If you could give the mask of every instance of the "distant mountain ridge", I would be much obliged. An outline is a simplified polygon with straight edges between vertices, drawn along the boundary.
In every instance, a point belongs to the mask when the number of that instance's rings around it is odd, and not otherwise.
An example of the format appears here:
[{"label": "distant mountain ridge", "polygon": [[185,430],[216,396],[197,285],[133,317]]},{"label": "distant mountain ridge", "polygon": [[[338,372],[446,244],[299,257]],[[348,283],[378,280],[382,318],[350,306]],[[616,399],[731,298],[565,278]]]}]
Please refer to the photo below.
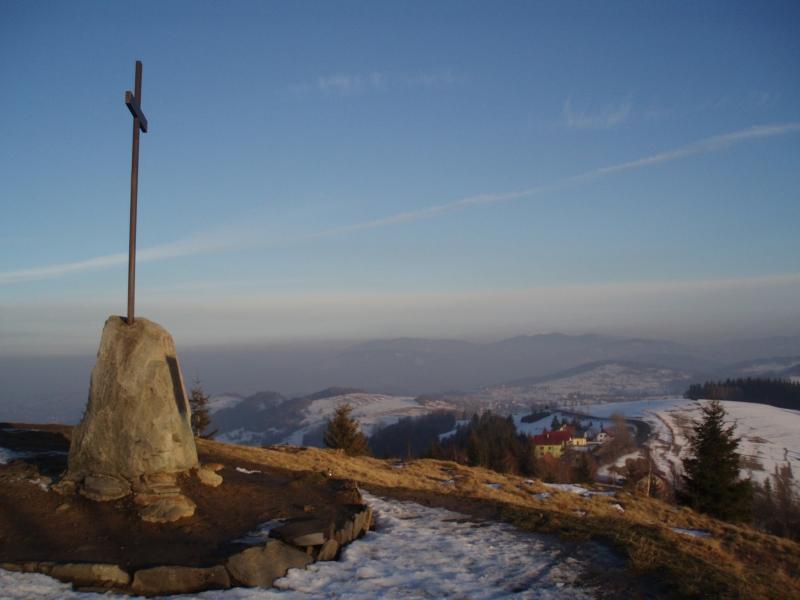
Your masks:
[{"label": "distant mountain ridge", "polygon": [[[207,391],[230,390],[234,393],[217,395],[211,409],[216,412],[238,404],[252,392],[266,389],[279,390],[282,399],[297,398],[333,386],[404,396],[440,395],[447,390],[469,391],[528,378],[549,376],[600,361],[627,361],[697,374],[697,381],[741,375],[747,363],[771,357],[800,357],[800,335],[745,339],[709,344],[685,344],[664,340],[592,334],[545,333],[516,336],[493,342],[474,342],[449,339],[397,338],[356,343],[332,342],[180,348],[180,356],[184,375],[198,377]],[[9,420],[78,422],[84,406],[94,356],[73,357],[28,357],[4,358],[0,363],[0,381],[3,385],[3,402],[0,417]],[[772,372],[778,377],[800,377],[797,366],[788,365]],[[279,399],[261,398],[268,404]],[[257,405],[250,407],[257,418]]]}]

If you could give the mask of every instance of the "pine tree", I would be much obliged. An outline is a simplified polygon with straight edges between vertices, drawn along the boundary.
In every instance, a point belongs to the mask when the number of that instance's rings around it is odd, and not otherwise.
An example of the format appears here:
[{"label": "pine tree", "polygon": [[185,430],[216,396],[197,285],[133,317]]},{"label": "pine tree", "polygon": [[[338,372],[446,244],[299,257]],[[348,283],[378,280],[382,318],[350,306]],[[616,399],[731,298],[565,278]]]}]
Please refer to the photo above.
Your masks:
[{"label": "pine tree", "polygon": [[370,455],[370,450],[366,438],[361,432],[357,421],[350,416],[352,408],[349,404],[341,404],[336,407],[333,418],[329,420],[324,435],[324,442],[328,448],[344,450],[349,456],[364,455]]},{"label": "pine tree", "polygon": [[740,480],[740,456],[737,451],[740,439],[734,436],[735,423],[726,427],[724,421],[726,413],[720,402],[715,399],[702,406],[702,419],[694,422],[694,431],[690,441],[690,455],[683,460],[684,475],[683,480],[684,488],[681,493],[682,500],[695,509],[721,519],[732,521],[747,520],[750,516],[753,492],[750,480]]},{"label": "pine tree", "polygon": [[209,399],[203,390],[199,380],[195,379],[193,386],[190,392],[189,402],[191,411],[191,425],[194,436],[210,439],[218,432],[214,431],[209,433],[205,432],[211,424],[211,419],[208,410],[208,406]]}]

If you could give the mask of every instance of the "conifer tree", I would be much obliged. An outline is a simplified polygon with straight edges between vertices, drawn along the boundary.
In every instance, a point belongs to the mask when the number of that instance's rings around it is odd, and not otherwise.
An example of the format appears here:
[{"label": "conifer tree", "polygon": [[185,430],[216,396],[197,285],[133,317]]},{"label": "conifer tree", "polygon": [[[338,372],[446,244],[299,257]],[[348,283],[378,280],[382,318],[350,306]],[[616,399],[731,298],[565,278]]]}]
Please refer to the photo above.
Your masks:
[{"label": "conifer tree", "polygon": [[211,419],[208,410],[208,405],[209,399],[203,390],[199,380],[195,378],[190,394],[189,401],[191,413],[191,425],[194,436],[209,439],[216,435],[216,430],[207,434],[206,430],[211,424]]},{"label": "conifer tree", "polygon": [[357,421],[350,416],[352,409],[350,405],[345,403],[337,406],[333,418],[329,420],[324,435],[324,442],[328,448],[344,450],[349,456],[364,455],[370,455],[370,450],[366,438],[361,432]]},{"label": "conifer tree", "polygon": [[557,415],[554,415],[551,421],[551,431],[556,431],[560,429],[562,425],[561,421],[559,420]]},{"label": "conifer tree", "polygon": [[713,400],[702,406],[702,418],[694,422],[694,432],[690,440],[690,455],[683,460],[684,473],[683,478],[684,489],[680,492],[682,500],[695,509],[721,519],[732,521],[747,520],[750,516],[752,497],[752,487],[750,481],[740,479],[740,456],[737,451],[740,439],[735,436],[735,424],[726,426],[724,421],[726,414],[724,408],[719,401]]}]

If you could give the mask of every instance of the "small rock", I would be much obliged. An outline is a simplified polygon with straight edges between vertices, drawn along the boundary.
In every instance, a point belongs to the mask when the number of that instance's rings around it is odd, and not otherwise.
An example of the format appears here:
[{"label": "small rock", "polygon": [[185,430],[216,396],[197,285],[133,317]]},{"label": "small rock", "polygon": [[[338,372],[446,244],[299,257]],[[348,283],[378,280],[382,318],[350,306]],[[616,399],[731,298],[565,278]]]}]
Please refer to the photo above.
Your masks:
[{"label": "small rock", "polygon": [[71,505],[70,504],[65,502],[61,504],[56,508],[56,512],[59,513],[63,512],[69,509]]},{"label": "small rock", "polygon": [[200,482],[211,487],[217,487],[223,482],[223,478],[218,474],[212,470],[204,467],[198,470],[197,473]]},{"label": "small rock", "polygon": [[69,563],[54,565],[50,571],[49,575],[59,580],[70,582],[77,586],[120,587],[126,587],[130,580],[130,576],[118,566],[113,564]]},{"label": "small rock", "polygon": [[220,463],[207,463],[209,464],[205,464],[201,467],[210,470],[214,472],[218,472],[224,468],[224,465]]},{"label": "small rock", "polygon": [[77,487],[76,482],[70,479],[62,478],[59,482],[51,486],[51,489],[60,495],[65,496],[71,495],[75,494]]},{"label": "small rock", "polygon": [[80,493],[84,496],[92,500],[99,501],[109,501],[119,499],[124,497],[131,493],[131,488],[127,481],[122,480],[118,478],[105,475],[87,475],[84,479]]},{"label": "small rock", "polygon": [[155,503],[146,506],[141,509],[139,514],[142,519],[147,522],[158,523],[172,522],[186,517],[190,517],[194,514],[196,507],[195,503],[187,497],[181,494],[160,497]]},{"label": "small rock", "polygon": [[131,588],[135,594],[148,595],[181,594],[197,592],[210,589],[226,589],[230,587],[230,579],[225,567],[218,565],[210,568],[199,568],[176,566],[163,566],[136,571]]},{"label": "small rock", "polygon": [[313,561],[307,554],[278,540],[268,540],[264,547],[252,547],[230,557],[225,565],[234,579],[245,586],[270,587],[276,579],[283,577],[290,568],[304,568]]}]

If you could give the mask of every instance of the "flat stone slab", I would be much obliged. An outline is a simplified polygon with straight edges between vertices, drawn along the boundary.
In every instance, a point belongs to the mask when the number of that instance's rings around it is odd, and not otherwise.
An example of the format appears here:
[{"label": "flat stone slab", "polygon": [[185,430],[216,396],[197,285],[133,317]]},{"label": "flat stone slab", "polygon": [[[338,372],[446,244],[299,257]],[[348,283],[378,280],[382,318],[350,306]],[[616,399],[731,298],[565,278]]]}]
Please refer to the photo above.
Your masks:
[{"label": "flat stone slab", "polygon": [[190,517],[195,513],[196,505],[192,500],[181,494],[160,496],[156,501],[151,504],[144,506],[139,512],[143,521],[153,523],[167,523]]},{"label": "flat stone slab", "polygon": [[283,577],[290,568],[304,568],[314,560],[305,553],[278,540],[268,540],[264,546],[249,548],[229,558],[226,564],[227,569],[236,581],[245,586],[258,587],[270,587],[276,579]]},{"label": "flat stone slab", "polygon": [[163,566],[140,570],[135,573],[131,587],[132,593],[150,596],[154,595],[181,594],[192,593],[210,589],[227,589],[231,584],[229,575],[224,566],[218,565],[213,567],[201,568],[178,566]]},{"label": "flat stone slab", "polygon": [[62,581],[70,582],[77,586],[84,586],[118,588],[126,587],[130,580],[129,574],[121,569],[118,565],[108,564],[67,563],[54,565],[48,569],[47,574]]},{"label": "flat stone slab", "polygon": [[270,532],[270,536],[299,547],[322,545],[326,540],[332,536],[333,530],[333,524],[319,519],[304,519],[291,522],[276,528]]},{"label": "flat stone slab", "polygon": [[79,492],[84,496],[92,500],[99,501],[110,501],[122,498],[131,493],[131,486],[127,481],[114,477],[102,475],[87,475]]}]

